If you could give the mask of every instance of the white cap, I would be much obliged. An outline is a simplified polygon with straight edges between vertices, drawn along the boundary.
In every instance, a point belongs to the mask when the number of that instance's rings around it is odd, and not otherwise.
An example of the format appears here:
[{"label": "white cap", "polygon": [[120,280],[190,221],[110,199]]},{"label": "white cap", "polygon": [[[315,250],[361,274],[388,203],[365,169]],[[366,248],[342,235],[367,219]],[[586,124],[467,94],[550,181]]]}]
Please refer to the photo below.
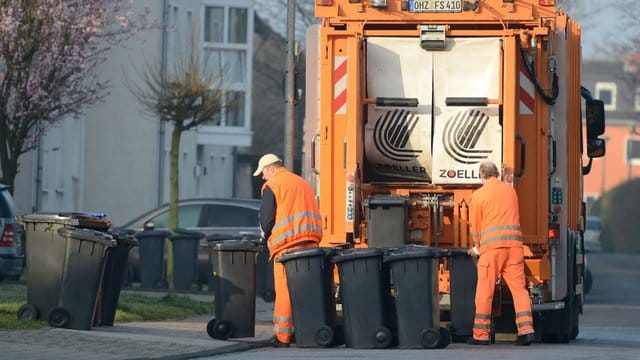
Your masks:
[{"label": "white cap", "polygon": [[263,169],[267,166],[278,162],[282,162],[282,160],[277,156],[273,154],[266,154],[260,158],[257,168],[253,174],[253,176],[258,176],[262,173]]}]

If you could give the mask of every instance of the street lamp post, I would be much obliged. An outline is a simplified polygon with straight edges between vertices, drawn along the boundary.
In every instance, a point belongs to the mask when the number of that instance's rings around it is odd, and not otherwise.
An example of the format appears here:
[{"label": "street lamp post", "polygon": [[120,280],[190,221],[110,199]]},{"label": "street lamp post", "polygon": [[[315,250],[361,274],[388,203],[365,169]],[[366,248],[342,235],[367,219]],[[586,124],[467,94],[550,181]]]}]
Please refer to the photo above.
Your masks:
[{"label": "street lamp post", "polygon": [[294,150],[295,100],[294,96],[295,64],[295,0],[287,0],[287,44],[286,63],[287,67],[286,72],[286,116],[284,130],[284,163],[287,168],[294,172]]}]

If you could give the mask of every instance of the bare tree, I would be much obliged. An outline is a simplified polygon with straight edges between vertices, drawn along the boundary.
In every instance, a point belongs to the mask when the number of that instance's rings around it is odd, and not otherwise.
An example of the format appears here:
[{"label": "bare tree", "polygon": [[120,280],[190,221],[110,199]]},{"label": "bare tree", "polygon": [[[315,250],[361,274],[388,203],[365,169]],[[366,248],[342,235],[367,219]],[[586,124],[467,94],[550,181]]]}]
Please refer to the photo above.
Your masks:
[{"label": "bare tree", "polygon": [[[142,83],[137,84],[125,79],[125,83],[129,89],[149,113],[160,116],[161,121],[169,122],[173,127],[171,135],[169,179],[170,192],[169,197],[169,221],[168,228],[172,231],[178,227],[178,218],[177,205],[179,197],[179,158],[181,137],[182,133],[207,122],[214,120],[221,111],[235,105],[233,99],[224,98],[222,91],[216,90],[221,88],[225,73],[225,69],[211,70],[207,61],[202,58],[196,38],[198,33],[195,27],[192,27],[184,49],[174,48],[175,60],[172,69],[165,74],[160,64],[147,64],[144,70],[138,72]],[[173,269],[173,259],[171,247],[168,247],[167,278],[172,279]]]}]

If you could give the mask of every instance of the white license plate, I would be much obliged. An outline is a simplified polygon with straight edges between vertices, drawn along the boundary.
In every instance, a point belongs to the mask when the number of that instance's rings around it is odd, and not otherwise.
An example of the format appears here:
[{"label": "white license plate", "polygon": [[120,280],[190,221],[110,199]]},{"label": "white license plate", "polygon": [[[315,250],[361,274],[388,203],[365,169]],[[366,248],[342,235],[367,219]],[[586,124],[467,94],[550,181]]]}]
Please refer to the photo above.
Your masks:
[{"label": "white license plate", "polygon": [[462,0],[409,0],[409,12],[462,12]]}]

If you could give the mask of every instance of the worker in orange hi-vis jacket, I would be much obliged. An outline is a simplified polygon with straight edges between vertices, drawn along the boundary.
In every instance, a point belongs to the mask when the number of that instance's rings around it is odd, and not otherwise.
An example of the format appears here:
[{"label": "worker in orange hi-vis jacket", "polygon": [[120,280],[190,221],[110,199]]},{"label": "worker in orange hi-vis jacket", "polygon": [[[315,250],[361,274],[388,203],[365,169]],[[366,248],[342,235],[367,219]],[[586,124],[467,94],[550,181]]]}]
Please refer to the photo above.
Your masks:
[{"label": "worker in orange hi-vis jacket", "polygon": [[515,312],[515,320],[518,332],[516,345],[526,346],[534,342],[534,333],[530,299],[525,283],[522,235],[519,218],[518,198],[514,188],[498,179],[499,174],[496,165],[491,162],[481,162],[479,169],[479,174],[483,185],[472,194],[470,209],[471,236],[474,246],[467,252],[473,256],[479,256],[477,265],[478,277],[475,300],[475,314],[473,330],[473,336],[467,340],[470,345],[489,345],[490,339],[491,311],[496,281],[501,274],[513,297]]},{"label": "worker in orange hi-vis jacket", "polygon": [[[322,237],[321,218],[318,205],[312,188],[303,178],[289,171],[283,166],[280,158],[273,154],[266,154],[259,161],[258,166],[253,175],[257,176],[261,174],[265,182],[262,188],[262,196],[260,212],[260,223],[263,234],[263,238],[267,240],[271,261],[284,253],[303,248],[318,247]],[[285,268],[282,263],[274,262],[274,285],[275,289],[274,328],[275,337],[270,340],[270,345],[276,347],[289,347],[294,333],[292,312]]]}]

